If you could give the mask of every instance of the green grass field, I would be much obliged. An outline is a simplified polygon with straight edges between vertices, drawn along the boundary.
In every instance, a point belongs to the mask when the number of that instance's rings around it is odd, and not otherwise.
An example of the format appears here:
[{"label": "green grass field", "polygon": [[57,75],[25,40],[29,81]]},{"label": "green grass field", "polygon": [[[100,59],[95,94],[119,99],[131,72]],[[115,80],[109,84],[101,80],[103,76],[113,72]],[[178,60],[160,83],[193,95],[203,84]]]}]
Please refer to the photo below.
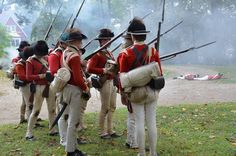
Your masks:
[{"label": "green grass field", "polygon": [[[170,107],[158,107],[157,112],[158,136],[158,153],[162,156],[236,156],[236,146],[226,140],[228,139],[236,138],[236,103],[221,103],[219,104],[191,105],[182,105]],[[42,128],[38,128],[34,130],[36,140],[32,142],[26,141],[24,137],[26,129],[26,124],[20,125],[17,129],[15,125],[0,125],[0,156],[60,156],[65,155],[64,148],[59,145],[59,137],[50,137],[47,135],[48,129],[46,128],[48,123],[45,121],[41,123],[46,127]],[[81,150],[85,151],[92,156],[136,156],[138,151],[127,149],[124,145],[126,138],[126,119],[127,113],[126,109],[118,109],[115,114],[114,120],[114,125],[118,133],[123,134],[121,138],[110,140],[101,140],[98,136],[97,126],[98,124],[98,114],[92,113],[86,115],[87,130],[79,133],[80,136],[86,138],[89,142],[89,144],[79,146]]]}]

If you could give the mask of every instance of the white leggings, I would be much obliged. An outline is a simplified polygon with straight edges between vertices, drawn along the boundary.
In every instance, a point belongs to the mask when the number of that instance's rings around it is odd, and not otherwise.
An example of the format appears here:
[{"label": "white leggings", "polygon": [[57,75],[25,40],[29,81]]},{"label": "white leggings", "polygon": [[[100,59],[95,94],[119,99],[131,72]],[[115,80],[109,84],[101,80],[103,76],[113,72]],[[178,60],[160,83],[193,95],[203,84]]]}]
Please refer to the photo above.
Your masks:
[{"label": "white leggings", "polygon": [[137,133],[136,126],[135,117],[134,113],[129,113],[128,111],[127,126],[127,141],[126,141],[131,147],[132,148],[136,148],[138,147],[137,142]]},{"label": "white leggings", "polygon": [[139,148],[139,155],[141,156],[145,156],[145,118],[148,131],[148,135],[150,148],[150,156],[156,156],[157,136],[156,116],[156,110],[157,102],[156,100],[152,101],[153,102],[142,104],[136,104],[132,103],[133,110],[135,115],[135,121],[137,129],[137,140]]}]

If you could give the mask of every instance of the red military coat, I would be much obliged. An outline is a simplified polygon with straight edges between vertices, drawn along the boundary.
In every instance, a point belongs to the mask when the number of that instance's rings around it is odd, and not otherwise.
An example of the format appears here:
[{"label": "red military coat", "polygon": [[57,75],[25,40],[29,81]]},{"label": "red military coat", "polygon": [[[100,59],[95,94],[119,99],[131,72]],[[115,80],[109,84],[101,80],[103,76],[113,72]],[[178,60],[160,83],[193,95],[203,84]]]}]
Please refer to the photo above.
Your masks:
[{"label": "red military coat", "polygon": [[69,45],[65,51],[65,55],[66,56],[62,55],[61,62],[61,66],[63,66],[63,62],[62,60],[64,56],[66,61],[66,62],[70,69],[71,75],[71,77],[68,83],[69,84],[76,86],[77,86],[83,90],[84,92],[87,88],[87,86],[84,79],[83,75],[84,75],[82,70],[81,63],[81,58],[79,54],[78,53],[78,49],[75,47],[71,47]]},{"label": "red military coat", "polygon": [[[129,48],[126,49],[121,52],[120,53],[117,59],[117,61],[119,65],[119,71],[120,73],[125,72],[127,72],[142,65],[142,61],[141,63],[140,61],[132,67],[133,63],[136,59],[137,56],[136,55],[133,51],[133,48],[136,48],[139,53],[140,53],[142,49],[146,46],[144,43],[134,43],[134,45]],[[150,62],[158,62],[160,69],[162,75],[162,69],[160,60],[158,51],[154,48],[151,48]],[[149,51],[150,46],[141,56],[141,61],[145,60],[144,63],[144,64],[148,64],[149,63],[149,59],[144,59],[147,58],[147,54]],[[121,90],[121,85],[119,87]]]},{"label": "red military coat", "polygon": [[31,56],[33,57],[29,57],[26,62],[26,77],[28,81],[34,81],[36,85],[37,84],[40,85],[44,85],[48,84],[48,81],[44,78],[45,79],[40,79],[39,74],[46,74],[47,70],[48,70],[48,66],[47,57],[40,58],[43,60],[44,64],[44,65],[35,59],[35,56]]},{"label": "red military coat", "polygon": [[[105,64],[106,64],[108,59],[115,60],[113,54],[110,52],[106,50],[99,52],[96,54],[90,59],[89,60],[87,66],[87,71],[90,73],[100,75],[104,74],[104,72],[103,68],[105,68]],[[111,76],[107,79],[113,79],[113,77]]]},{"label": "red military coat", "polygon": [[48,58],[49,68],[52,76],[57,73],[58,69],[60,69],[61,65],[60,62],[61,64],[61,58],[63,51],[63,49],[59,47],[60,48],[55,49],[54,51],[50,53]]},{"label": "red military coat", "polygon": [[[127,72],[131,70],[131,67],[136,58],[136,56],[134,52],[133,51],[134,46],[139,52],[144,48],[145,44],[143,43],[136,43],[131,47],[126,49],[119,54],[117,61],[119,64],[119,71],[120,73],[125,72]],[[151,48],[151,55],[150,62],[154,62],[152,61],[158,62],[160,68],[161,74],[162,72],[161,63],[160,61],[159,54],[156,50],[155,48]],[[141,60],[145,60],[144,59],[147,55],[149,49],[145,52],[143,53],[142,58]],[[142,65],[141,62],[139,62],[132,68],[136,68]],[[146,64],[150,63],[148,61],[150,60],[146,59],[145,64]]]}]

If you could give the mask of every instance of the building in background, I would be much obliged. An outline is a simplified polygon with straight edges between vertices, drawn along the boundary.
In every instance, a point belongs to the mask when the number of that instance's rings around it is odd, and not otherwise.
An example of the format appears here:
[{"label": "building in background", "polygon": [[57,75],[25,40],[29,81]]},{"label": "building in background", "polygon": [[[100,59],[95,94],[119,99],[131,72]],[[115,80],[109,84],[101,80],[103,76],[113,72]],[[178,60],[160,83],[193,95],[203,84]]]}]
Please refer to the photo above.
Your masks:
[{"label": "building in background", "polygon": [[3,25],[6,29],[11,37],[11,42],[10,40],[9,47],[5,49],[8,53],[8,56],[10,59],[16,56],[18,52],[17,51],[16,49],[19,45],[20,41],[25,40],[29,39],[28,38],[22,27],[17,23],[17,18],[13,10],[9,10],[7,11],[3,11],[0,15],[0,21],[1,25]]}]

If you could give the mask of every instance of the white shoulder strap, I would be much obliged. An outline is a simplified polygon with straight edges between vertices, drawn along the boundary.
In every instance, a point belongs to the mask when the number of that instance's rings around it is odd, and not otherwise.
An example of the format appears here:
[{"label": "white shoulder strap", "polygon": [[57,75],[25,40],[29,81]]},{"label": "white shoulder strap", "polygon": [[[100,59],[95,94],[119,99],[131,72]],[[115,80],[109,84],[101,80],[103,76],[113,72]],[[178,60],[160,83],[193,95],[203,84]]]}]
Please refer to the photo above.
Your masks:
[{"label": "white shoulder strap", "polygon": [[72,52],[70,52],[68,53],[66,59],[65,56],[66,51],[64,51],[63,54],[63,66],[69,70],[70,71],[72,71],[70,67],[68,66],[69,60],[69,59],[73,57],[73,55],[76,56],[76,53]]},{"label": "white shoulder strap", "polygon": [[148,51],[148,63],[150,63],[152,54],[152,48],[149,48]]}]

